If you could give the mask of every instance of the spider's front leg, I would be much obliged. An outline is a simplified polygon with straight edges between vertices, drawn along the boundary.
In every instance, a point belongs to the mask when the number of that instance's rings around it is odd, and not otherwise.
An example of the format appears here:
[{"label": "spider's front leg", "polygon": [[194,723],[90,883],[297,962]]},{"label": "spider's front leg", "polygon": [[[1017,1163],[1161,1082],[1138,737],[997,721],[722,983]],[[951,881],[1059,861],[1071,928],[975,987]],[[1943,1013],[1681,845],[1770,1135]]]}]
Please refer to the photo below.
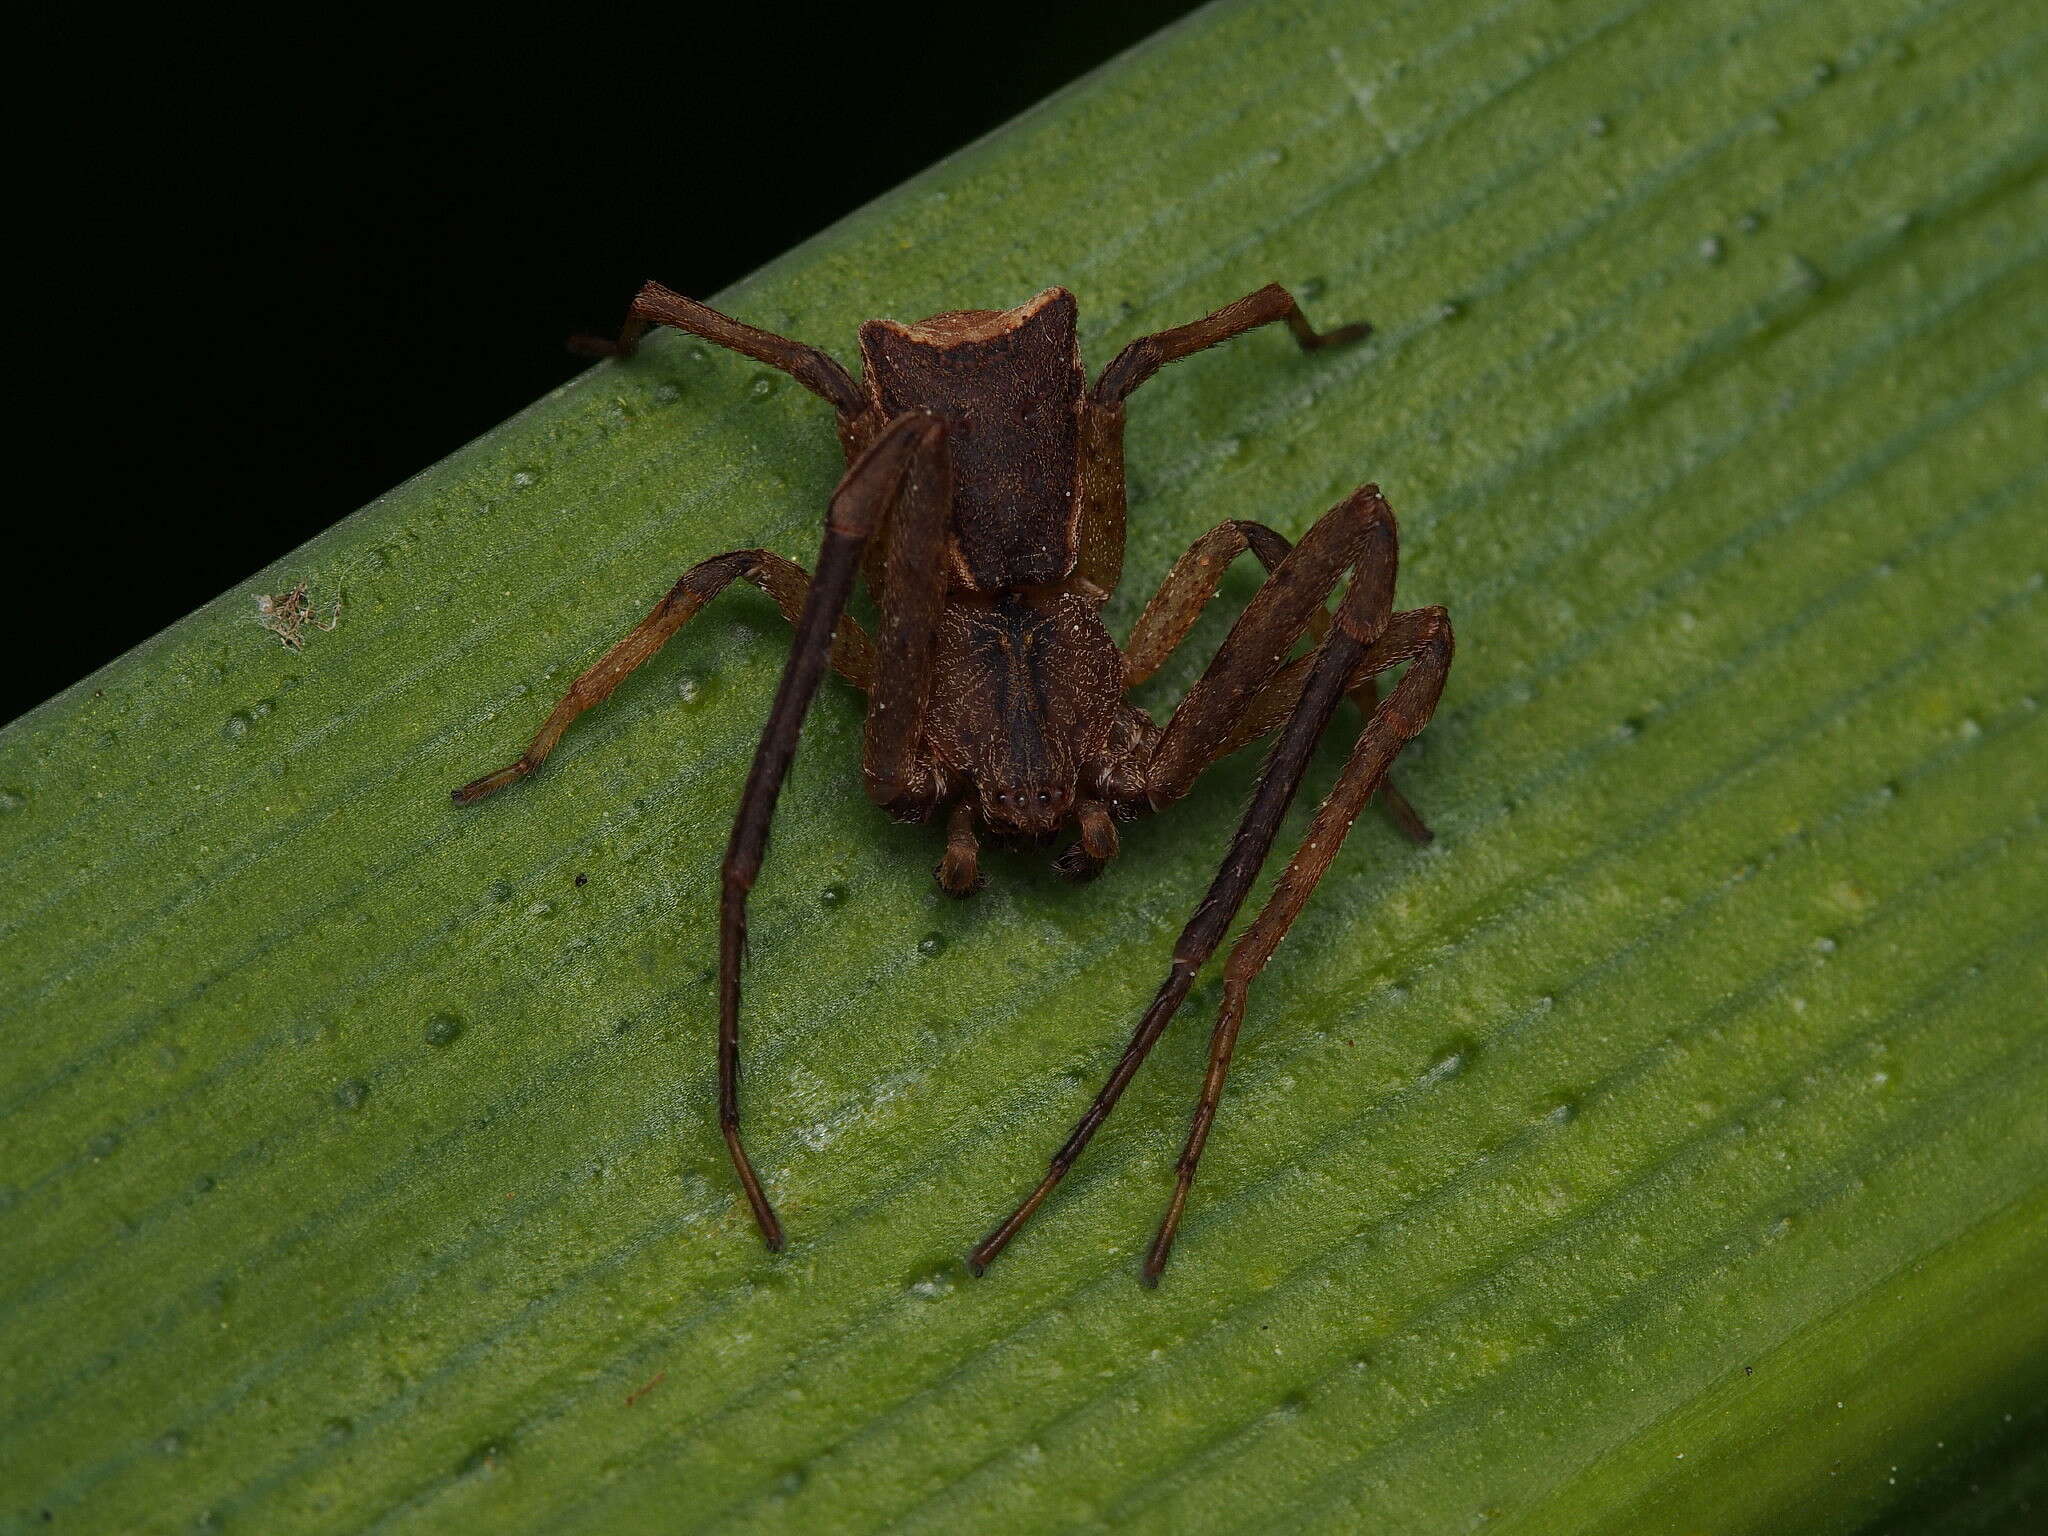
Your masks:
[{"label": "spider's front leg", "polygon": [[[1234,945],[1225,964],[1222,1001],[1212,1035],[1208,1071],[1177,1171],[1176,1188],[1141,1274],[1146,1283],[1155,1285],[1167,1262],[1228,1073],[1250,983],[1261,972],[1303,908],[1369,800],[1383,788],[1394,758],[1430,721],[1441,695],[1453,654],[1454,636],[1446,610],[1435,607],[1395,614],[1371,644],[1344,627],[1344,616],[1321,652],[1294,716],[1267,766],[1259,791],[1263,799],[1270,781],[1285,773],[1288,783],[1273,786],[1281,815],[1293,798],[1314,743],[1336,705],[1328,690],[1352,688],[1406,662],[1408,670],[1366,723],[1337,782],[1318,809],[1307,835],[1258,918]],[[1262,865],[1278,825],[1258,826],[1249,812],[1233,843],[1232,855],[1256,845],[1256,860]],[[1299,727],[1306,741],[1297,759],[1281,750]],[[1247,878],[1230,903],[1233,914],[1250,884]],[[1210,896],[1231,876],[1230,860]],[[1306,725],[1321,716],[1312,733]]]},{"label": "spider's front leg", "polygon": [[569,338],[570,350],[589,357],[630,357],[649,328],[656,325],[678,329],[781,370],[834,406],[845,422],[859,415],[867,404],[865,394],[844,367],[822,350],[735,320],[650,280],[631,302],[617,339],[580,334]]},{"label": "spider's front leg", "polygon": [[[1201,770],[1237,743],[1243,720],[1282,697],[1291,707],[1221,868],[1176,944],[1169,972],[1103,1089],[1056,1155],[1036,1190],[968,1258],[976,1274],[996,1257],[1057,1185],[1108,1115],[1189,992],[1199,969],[1214,953],[1263,865],[1319,740],[1342,699],[1372,677],[1404,661],[1412,663],[1396,689],[1374,709],[1345,770],[1271,902],[1231,955],[1209,1068],[1168,1214],[1143,1270],[1149,1284],[1163,1269],[1221,1093],[1250,981],[1269,958],[1398,752],[1427,723],[1443,685],[1452,649],[1449,623],[1441,608],[1394,615],[1392,605],[1397,550],[1394,517],[1374,487],[1366,487],[1326,515],[1280,563],[1163,732],[1151,764],[1149,791],[1156,806],[1183,796]],[[1331,627],[1301,675],[1283,660],[1347,567],[1356,573]]]},{"label": "spider's front leg", "polygon": [[[765,1243],[773,1251],[783,1247],[782,1228],[743,1146],[738,1108],[740,975],[745,946],[747,897],[759,874],[777,797],[794,755],[803,720],[826,665],[836,626],[846,607],[864,548],[887,518],[893,537],[919,549],[942,535],[951,482],[942,421],[918,409],[891,420],[847,471],[831,500],[824,540],[764,732],[751,766],[722,867],[720,942],[719,1113],[721,1131]],[[916,680],[902,677],[904,653],[929,652],[930,641],[915,634],[916,611],[891,604],[884,592],[882,637],[870,699],[871,737],[874,712],[889,706],[897,717],[917,712],[904,701],[921,697]]]},{"label": "spider's front leg", "polygon": [[1098,403],[1121,402],[1166,365],[1260,327],[1283,322],[1303,352],[1360,341],[1372,331],[1364,321],[1346,324],[1329,331],[1319,331],[1309,322],[1290,292],[1279,284],[1269,284],[1198,320],[1142,337],[1129,344],[1100,374],[1091,393]]},{"label": "spider's front leg", "polygon": [[[1125,647],[1127,687],[1135,687],[1152,677],[1183,641],[1219,589],[1226,570],[1249,549],[1271,577],[1293,550],[1285,536],[1260,523],[1231,519],[1206,533],[1177,561],[1140,616]],[[1306,656],[1280,669],[1229,723],[1229,733],[1211,753],[1210,761],[1226,756],[1275,729],[1291,712],[1314,657]],[[1431,831],[1389,778],[1381,783],[1378,801],[1404,833],[1419,844],[1431,841]],[[1377,679],[1367,676],[1347,692],[1363,720],[1372,717],[1378,703]],[[1328,615],[1319,609],[1311,614],[1307,632],[1319,646],[1328,631]]]}]

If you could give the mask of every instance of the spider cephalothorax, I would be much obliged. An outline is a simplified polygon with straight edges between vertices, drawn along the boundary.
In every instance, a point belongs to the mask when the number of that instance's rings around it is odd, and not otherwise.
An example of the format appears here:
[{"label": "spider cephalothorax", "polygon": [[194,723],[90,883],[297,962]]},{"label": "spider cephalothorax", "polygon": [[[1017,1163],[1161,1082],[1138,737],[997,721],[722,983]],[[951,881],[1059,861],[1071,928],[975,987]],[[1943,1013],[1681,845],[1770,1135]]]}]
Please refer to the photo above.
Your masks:
[{"label": "spider cephalothorax", "polygon": [[[1395,755],[1427,724],[1448,672],[1453,636],[1442,608],[1394,611],[1395,523],[1377,489],[1366,485],[1318,519],[1296,547],[1266,525],[1233,519],[1210,531],[1175,565],[1120,648],[1098,617],[1123,573],[1123,401],[1163,365],[1258,326],[1282,321],[1305,350],[1360,337],[1363,325],[1317,334],[1284,289],[1270,285],[1194,323],[1134,340],[1090,383],[1082,368],[1073,295],[1054,287],[1014,309],[949,311],[909,324],[876,319],[860,327],[861,379],[824,352],[742,324],[652,283],[635,299],[618,342],[584,342],[592,353],[627,354],[650,323],[678,327],[787,372],[834,406],[849,467],[831,499],[815,575],[764,549],[718,555],[689,570],[647,618],[578,679],[518,761],[454,792],[466,805],[534,771],[568,728],[735,578],[768,591],[797,632],[742,799],[722,873],[719,1043],[720,1126],[763,1239],[780,1249],[783,1230],[740,1139],[738,1027],[747,894],[758,876],[770,819],[809,702],[828,665],[869,696],[862,769],[869,798],[900,821],[946,820],[938,882],[954,896],[980,889],[980,837],[1030,845],[1073,836],[1057,867],[1087,878],[1118,854],[1117,821],[1172,805],[1216,759],[1276,730],[1277,740],[1221,870],[1181,936],[1167,977],[1109,1081],[1029,1199],[969,1256],[977,1273],[1005,1246],[1087,1144],[1213,954],[1269,852],[1315,743],[1347,696],[1368,716],[1347,764],[1263,912],[1230,951],[1207,1077],[1167,1215],[1143,1268],[1149,1283],[1163,1270],[1218,1102],[1249,986],[1293,921],[1365,803],[1377,793],[1413,836],[1429,835],[1385,778]],[[1249,549],[1270,573],[1197,683],[1162,726],[1127,700],[1186,636],[1232,562]],[[872,637],[845,612],[856,574],[865,578],[881,619]],[[1376,678],[1406,665],[1392,695],[1378,704]],[[1334,616],[1327,603],[1350,574]],[[1288,660],[1304,635],[1315,648]]]}]

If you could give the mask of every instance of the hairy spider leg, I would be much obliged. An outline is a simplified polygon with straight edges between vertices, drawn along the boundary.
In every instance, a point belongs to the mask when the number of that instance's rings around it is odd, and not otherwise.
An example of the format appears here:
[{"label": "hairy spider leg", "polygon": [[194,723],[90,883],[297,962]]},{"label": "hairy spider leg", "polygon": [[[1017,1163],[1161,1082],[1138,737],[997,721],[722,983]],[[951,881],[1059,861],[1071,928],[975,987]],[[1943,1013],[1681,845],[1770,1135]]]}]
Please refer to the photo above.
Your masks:
[{"label": "hairy spider leg", "polygon": [[[1151,678],[1183,641],[1219,589],[1226,571],[1247,549],[1254,553],[1270,577],[1293,548],[1285,536],[1264,524],[1233,519],[1206,532],[1180,557],[1142,612],[1125,647],[1127,686],[1134,688]],[[1292,711],[1314,658],[1307,655],[1287,664],[1251,701],[1211,761],[1227,756],[1278,727]],[[1391,780],[1385,780],[1379,791],[1380,803],[1401,830],[1419,845],[1431,840],[1433,833]],[[1378,701],[1377,679],[1367,675],[1346,692],[1365,720],[1371,718]],[[1328,612],[1318,609],[1306,633],[1319,646],[1328,633]]]},{"label": "hairy spider leg", "polygon": [[571,350],[589,357],[630,357],[651,325],[660,325],[688,332],[785,372],[847,416],[857,415],[868,404],[866,393],[841,364],[820,349],[739,322],[650,280],[635,294],[617,339],[578,334],[568,339]]},{"label": "hairy spider leg", "polygon": [[[982,1273],[1056,1187],[1108,1115],[1185,998],[1199,969],[1215,951],[1263,865],[1319,738],[1391,623],[1397,552],[1396,521],[1375,487],[1366,486],[1324,516],[1285,558],[1240,617],[1200,680],[1175,712],[1154,753],[1152,795],[1156,806],[1178,798],[1232,738],[1235,721],[1283,673],[1285,653],[1322,611],[1327,594],[1347,569],[1356,572],[1332,628],[1319,646],[1222,866],[1177,943],[1169,972],[1101,1092],[1056,1154],[1039,1186],[969,1255],[969,1269]],[[1288,906],[1270,903],[1276,945],[1396,752],[1426,724],[1448,667],[1450,630],[1441,623],[1441,661],[1415,667],[1367,723],[1352,761],[1385,752],[1363,782],[1348,771],[1324,809],[1343,803],[1342,829],[1330,834],[1322,814],[1297,860],[1307,878]],[[1162,1266],[1215,1110],[1207,1083],[1175,1198],[1154,1255]],[[1237,1010],[1219,1020],[1211,1070],[1214,1094],[1220,1095],[1245,989],[1271,947],[1240,978],[1232,961]],[[1156,1281],[1158,1270],[1148,1261],[1145,1278]]]},{"label": "hairy spider leg", "polygon": [[[910,411],[892,421],[847,470],[829,504],[824,539],[790,652],[748,775],[722,867],[720,940],[719,1113],[721,1131],[766,1245],[779,1252],[784,1242],[781,1226],[743,1146],[738,1105],[740,973],[745,949],[747,898],[760,869],[777,798],[795,752],[803,720],[825,668],[832,635],[849,598],[865,544],[903,499],[907,483],[937,488],[944,483],[944,425],[928,412]],[[925,495],[910,498],[930,515],[944,516],[944,500]],[[878,678],[892,663],[886,652],[878,656]]]},{"label": "hairy spider leg", "polygon": [[1371,333],[1370,325],[1360,321],[1320,333],[1309,323],[1293,296],[1280,284],[1270,284],[1198,320],[1142,337],[1129,344],[1098,376],[1091,397],[1101,402],[1122,401],[1162,367],[1260,326],[1283,321],[1303,351],[1359,341]]},{"label": "hairy spider leg", "polygon": [[[1170,1255],[1195,1174],[1221,1098],[1250,985],[1271,958],[1336,855],[1355,820],[1376,790],[1384,793],[1386,773],[1400,750],[1427,725],[1441,696],[1452,658],[1454,638],[1447,612],[1440,606],[1394,614],[1384,633],[1356,661],[1348,676],[1371,678],[1406,662],[1408,669],[1362,730],[1337,782],[1319,808],[1307,834],[1264,909],[1236,943],[1226,961],[1219,1014],[1212,1033],[1208,1068],[1190,1132],[1177,1166],[1176,1187],[1141,1273],[1147,1285],[1156,1285]],[[1339,629],[1317,666],[1332,677],[1357,643]],[[1321,710],[1322,677],[1312,675],[1297,717]],[[1290,801],[1306,764],[1277,769],[1294,775],[1285,795]]]},{"label": "hairy spider leg", "polygon": [[[811,580],[801,567],[770,551],[750,548],[714,556],[691,568],[641,621],[574,681],[520,757],[512,763],[451,792],[455,805],[467,806],[530,775],[542,764],[577,717],[606,699],[635,670],[653,657],[703,606],[737,579],[746,580],[769,594],[790,624],[798,622]],[[831,665],[857,687],[867,689],[872,684],[874,645],[854,618],[841,618],[832,643]]]}]

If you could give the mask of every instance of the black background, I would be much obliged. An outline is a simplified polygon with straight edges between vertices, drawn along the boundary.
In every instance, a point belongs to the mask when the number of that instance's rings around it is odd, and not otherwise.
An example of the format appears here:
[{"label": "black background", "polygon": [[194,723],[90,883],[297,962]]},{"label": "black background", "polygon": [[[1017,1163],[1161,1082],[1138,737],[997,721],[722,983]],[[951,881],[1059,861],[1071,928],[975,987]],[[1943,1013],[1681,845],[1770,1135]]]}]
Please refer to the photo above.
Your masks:
[{"label": "black background", "polygon": [[392,34],[391,18],[337,17],[332,34],[289,38],[116,32],[55,48],[49,132],[29,154],[43,308],[22,318],[44,355],[23,360],[31,390],[53,405],[46,438],[18,444],[19,464],[56,461],[61,472],[14,510],[19,553],[0,721],[35,705],[512,413],[583,367],[560,344],[572,329],[611,329],[633,288],[652,275],[690,295],[713,292],[1193,8],[1192,0],[994,3],[669,12],[515,37],[514,8],[473,12],[478,32]]}]

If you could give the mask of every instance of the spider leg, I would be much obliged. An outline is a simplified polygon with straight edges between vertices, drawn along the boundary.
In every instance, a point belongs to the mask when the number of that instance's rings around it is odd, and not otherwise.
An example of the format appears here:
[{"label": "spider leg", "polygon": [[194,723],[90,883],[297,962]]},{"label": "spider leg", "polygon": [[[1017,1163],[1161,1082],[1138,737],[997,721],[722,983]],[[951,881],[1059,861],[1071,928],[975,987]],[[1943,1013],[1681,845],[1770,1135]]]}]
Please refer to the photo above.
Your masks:
[{"label": "spider leg", "polygon": [[1363,616],[1376,614],[1381,629],[1391,609],[1397,551],[1394,516],[1375,486],[1364,486],[1317,521],[1241,614],[1202,677],[1176,710],[1157,744],[1148,771],[1148,792],[1155,808],[1180,798],[1227,739],[1236,716],[1281,672],[1287,651],[1306,630],[1346,568],[1358,571],[1291,715],[1265,765],[1252,801],[1218,873],[1176,945],[1169,972],[1100,1093],[1053,1158],[1039,1186],[967,1257],[970,1271],[981,1274],[1055,1188],[1115,1106],[1223,937],[1262,865],[1315,746],[1376,633]]},{"label": "spider leg", "polygon": [[1096,878],[1120,850],[1120,838],[1109,806],[1098,800],[1081,800],[1074,806],[1074,814],[1080,830],[1079,839],[1054,861],[1054,869],[1067,879],[1083,882]]},{"label": "spider leg", "polygon": [[[1434,833],[1411,803],[1389,776],[1382,775],[1377,792],[1378,803],[1401,832],[1417,845],[1425,845],[1433,841]],[[1376,712],[1379,700],[1378,673],[1367,673],[1347,694],[1365,720],[1370,721]]]},{"label": "spider leg", "polygon": [[[1260,914],[1233,947],[1225,965],[1222,1002],[1212,1036],[1209,1065],[1189,1135],[1178,1165],[1175,1191],[1141,1273],[1146,1283],[1155,1285],[1168,1260],[1225,1083],[1249,988],[1296,920],[1367,802],[1382,785],[1395,756],[1427,725],[1440,698],[1452,657],[1454,639],[1447,612],[1436,607],[1396,614],[1353,666],[1352,675],[1372,678],[1405,662],[1406,672],[1363,729],[1336,784],[1319,807],[1308,832]],[[1318,712],[1328,720],[1322,701],[1344,657],[1357,655],[1349,632],[1339,632],[1320,655],[1287,732]],[[1275,775],[1282,753],[1278,747],[1265,778]]]},{"label": "spider leg", "polygon": [[747,898],[760,870],[776,800],[795,752],[802,723],[826,665],[836,625],[845,609],[865,544],[901,500],[907,486],[943,484],[943,470],[935,476],[921,466],[943,459],[943,424],[928,412],[910,411],[892,420],[850,466],[831,498],[822,548],[797,624],[797,632],[747,778],[722,868],[720,943],[719,1108],[720,1128],[765,1243],[776,1252],[784,1246],[780,1224],[743,1147],[738,1107],[740,971],[745,946]]},{"label": "spider leg", "polygon": [[570,349],[590,357],[631,356],[650,325],[663,325],[682,330],[781,370],[849,416],[859,414],[867,404],[865,393],[841,364],[821,350],[734,320],[650,280],[631,302],[616,340],[586,335],[571,336]]},{"label": "spider leg", "polygon": [[1217,592],[1228,568],[1248,549],[1254,553],[1270,576],[1293,548],[1282,534],[1260,523],[1232,519],[1206,532],[1177,560],[1140,615],[1125,646],[1126,688],[1135,688],[1152,677],[1180,645]]},{"label": "spider leg", "polygon": [[[1125,650],[1127,687],[1136,687],[1151,678],[1186,637],[1219,588],[1227,568],[1249,548],[1271,576],[1293,548],[1284,535],[1260,523],[1234,520],[1219,525],[1197,540],[1175,564],[1136,622]],[[1283,667],[1247,705],[1240,719],[1209,761],[1220,760],[1273,729],[1291,712],[1314,657],[1306,656]],[[1433,835],[1400,791],[1389,780],[1381,785],[1380,802],[1403,832],[1418,843],[1428,843]],[[1369,719],[1377,704],[1377,681],[1367,675],[1348,692],[1363,718]],[[1311,616],[1307,633],[1319,646],[1328,630],[1328,614],[1319,607]]]},{"label": "spider leg", "polygon": [[985,886],[986,880],[979,872],[979,841],[974,830],[975,814],[972,799],[964,798],[955,803],[949,816],[945,851],[935,873],[938,884],[950,897],[963,898],[976,894]]},{"label": "spider leg", "polygon": [[1240,615],[1204,673],[1173,712],[1160,737],[1147,774],[1151,804],[1158,809],[1185,796],[1198,778],[1232,743],[1238,722],[1272,684],[1302,673],[1302,662],[1289,667],[1285,657],[1298,639],[1327,624],[1325,601],[1348,569],[1357,569],[1359,580],[1385,585],[1385,609],[1390,613],[1397,543],[1393,514],[1376,487],[1367,484],[1326,513],[1280,561]]},{"label": "spider leg", "polygon": [[1360,340],[1370,332],[1370,326],[1361,322],[1318,333],[1309,323],[1293,296],[1282,285],[1270,284],[1196,321],[1131,341],[1099,375],[1091,391],[1091,399],[1100,403],[1121,402],[1165,365],[1264,325],[1284,321],[1303,351]]},{"label": "spider leg", "polygon": [[1319,333],[1309,324],[1290,292],[1278,285],[1269,285],[1197,321],[1139,338],[1127,345],[1090,386],[1082,414],[1083,472],[1077,522],[1077,560],[1069,580],[1071,589],[1100,605],[1116,590],[1122,575],[1126,528],[1126,494],[1124,454],[1125,400],[1161,367],[1262,325],[1283,321],[1304,351],[1358,340],[1370,333],[1370,326],[1360,322]]},{"label": "spider leg", "polygon": [[[941,617],[945,608],[949,581],[946,551],[952,512],[952,459],[942,439],[934,439],[911,463],[889,520],[875,594],[880,620],[876,636],[877,662],[863,734],[863,779],[869,799],[898,819],[923,819],[935,809],[939,792],[936,774],[924,756],[923,729],[934,674]],[[955,830],[973,840],[971,820],[963,825],[956,818]]]},{"label": "spider leg", "polygon": [[[605,700],[636,669],[650,659],[695,613],[736,579],[747,580],[769,594],[792,625],[799,620],[810,580],[802,568],[774,553],[753,548],[715,556],[690,569],[643,620],[576,679],[518,760],[451,792],[455,805],[466,806],[522,779],[539,767],[579,715]],[[841,618],[832,643],[831,665],[857,687],[871,687],[875,656],[871,641],[855,619]]]}]

